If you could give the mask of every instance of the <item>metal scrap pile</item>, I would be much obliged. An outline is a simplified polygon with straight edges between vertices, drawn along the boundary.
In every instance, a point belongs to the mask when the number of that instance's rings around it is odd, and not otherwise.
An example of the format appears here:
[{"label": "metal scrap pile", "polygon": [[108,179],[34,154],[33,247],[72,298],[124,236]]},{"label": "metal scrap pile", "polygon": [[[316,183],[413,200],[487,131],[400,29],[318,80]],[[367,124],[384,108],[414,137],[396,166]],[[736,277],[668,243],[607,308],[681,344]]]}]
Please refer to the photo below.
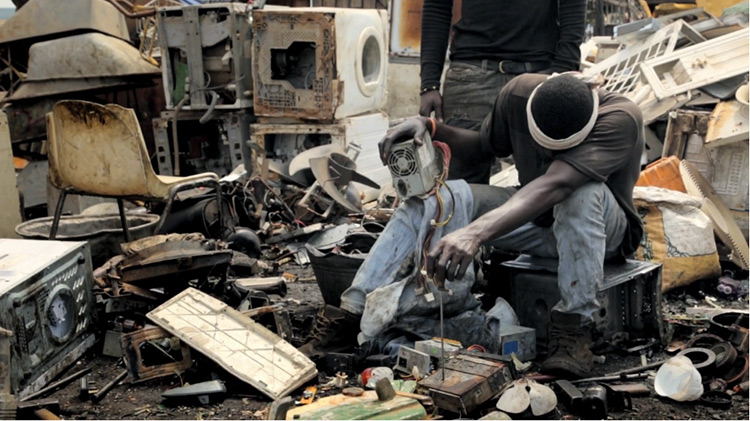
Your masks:
[{"label": "metal scrap pile", "polygon": [[[708,200],[720,211],[706,211],[716,227],[716,234],[730,251],[721,251],[722,260],[729,260],[747,271],[749,259],[747,248],[748,220],[748,71],[750,44],[747,3],[739,3],[716,17],[699,8],[623,24],[615,27],[613,37],[595,37],[582,46],[584,75],[602,75],[605,89],[623,94],[638,104],[643,114],[646,145],[642,163],[648,166],[638,185],[668,188]],[[674,157],[692,164],[698,170],[682,177],[690,181],[668,184],[675,174],[667,175],[666,162],[657,159]]]}]

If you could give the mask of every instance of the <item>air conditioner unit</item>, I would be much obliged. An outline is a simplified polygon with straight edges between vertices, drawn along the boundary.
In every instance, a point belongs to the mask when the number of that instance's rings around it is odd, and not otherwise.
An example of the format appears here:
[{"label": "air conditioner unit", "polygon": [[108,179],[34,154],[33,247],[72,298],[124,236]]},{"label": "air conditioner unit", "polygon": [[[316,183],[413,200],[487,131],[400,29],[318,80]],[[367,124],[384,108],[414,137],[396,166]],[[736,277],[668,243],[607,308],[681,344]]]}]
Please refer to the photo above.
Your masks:
[{"label": "air conditioner unit", "polygon": [[290,117],[321,120],[333,120],[377,110],[385,106],[388,27],[386,11],[379,10],[332,8],[286,8],[257,10],[253,12],[253,57],[254,109],[255,115],[270,117]]},{"label": "air conditioner unit", "polygon": [[189,97],[180,108],[190,110],[251,108],[252,103],[251,36],[250,9],[247,4],[235,3],[216,3],[194,6],[160,8],[158,12],[159,41],[162,57],[162,72],[167,109],[174,109],[185,96]]},{"label": "air conditioner unit", "polygon": [[393,145],[390,150],[387,165],[391,173],[394,188],[401,199],[428,194],[434,187],[439,173],[435,153],[429,136],[425,135],[426,138],[421,146],[417,145],[413,139]]},{"label": "air conditioner unit", "polygon": [[88,242],[71,242],[35,240],[0,239],[0,327],[12,331],[10,376],[12,388],[20,399],[38,390],[73,363],[89,348],[94,344],[94,336],[92,332],[95,301],[92,292],[94,281]]}]

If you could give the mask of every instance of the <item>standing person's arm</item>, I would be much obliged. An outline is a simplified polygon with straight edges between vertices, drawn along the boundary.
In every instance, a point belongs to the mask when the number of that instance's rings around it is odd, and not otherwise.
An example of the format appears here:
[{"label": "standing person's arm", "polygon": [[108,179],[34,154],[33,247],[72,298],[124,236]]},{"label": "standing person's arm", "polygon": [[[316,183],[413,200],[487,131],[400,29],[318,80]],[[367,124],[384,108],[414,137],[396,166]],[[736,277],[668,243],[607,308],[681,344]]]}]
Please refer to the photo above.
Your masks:
[{"label": "standing person's arm", "polygon": [[421,61],[420,115],[428,117],[433,110],[438,121],[443,121],[442,106],[442,99],[439,89],[449,40],[452,16],[453,0],[424,0],[422,16],[421,49],[420,57]]},{"label": "standing person's arm", "polygon": [[580,45],[583,41],[585,26],[586,0],[559,0],[559,11],[558,16],[560,28],[560,38],[557,45],[555,57],[551,69],[554,72],[577,71],[580,67]]}]

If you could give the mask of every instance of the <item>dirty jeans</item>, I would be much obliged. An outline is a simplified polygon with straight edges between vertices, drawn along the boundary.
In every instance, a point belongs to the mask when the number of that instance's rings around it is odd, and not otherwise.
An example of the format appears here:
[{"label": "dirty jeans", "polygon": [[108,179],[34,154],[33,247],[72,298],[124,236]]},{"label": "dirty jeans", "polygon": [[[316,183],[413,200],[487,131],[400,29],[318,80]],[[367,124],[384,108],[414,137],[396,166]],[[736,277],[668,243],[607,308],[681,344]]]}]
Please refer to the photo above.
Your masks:
[{"label": "dirty jeans", "polygon": [[[478,130],[486,116],[491,112],[499,91],[516,75],[499,73],[496,69],[489,69],[486,63],[481,67],[458,61],[453,61],[446,73],[443,85],[443,108],[446,124],[456,127],[474,130]],[[479,162],[463,163],[456,159],[451,160],[450,167],[450,179],[463,179],[470,183],[479,183],[488,184],[490,175],[490,167],[495,157],[490,156]]]},{"label": "dirty jeans", "polygon": [[[558,258],[558,285],[562,299],[553,307],[553,311],[578,314],[589,320],[600,307],[596,297],[597,289],[603,278],[604,261],[617,255],[627,226],[626,216],[606,184],[591,181],[578,188],[570,197],[555,206],[553,212],[555,220],[551,228],[542,228],[530,222],[509,233],[488,243],[500,249],[516,251],[542,257]],[[474,202],[474,219],[506,202],[516,189],[481,185],[471,185]]]},{"label": "dirty jeans", "polygon": [[[507,250],[513,250],[543,257],[559,257],[558,283],[562,299],[552,310],[579,314],[590,319],[600,306],[596,298],[598,284],[603,280],[604,259],[617,255],[627,224],[625,215],[604,183],[590,182],[578,188],[569,198],[554,207],[555,222],[551,228],[544,228],[528,223],[488,244]],[[402,203],[371,250],[368,258],[359,269],[351,286],[341,295],[341,308],[352,313],[362,315],[360,328],[366,339],[374,338],[390,326],[420,317],[425,321],[432,321],[433,333],[438,306],[437,300],[430,301],[415,293],[415,276],[421,264],[420,250],[436,208],[436,200],[434,196],[424,201],[414,198]],[[515,193],[516,189],[481,185],[468,185],[462,180],[448,181],[456,199],[455,215],[446,226],[437,229],[431,245],[436,244],[442,236],[461,228],[485,213],[502,205]],[[503,318],[491,314],[485,317],[477,313],[479,303],[470,292],[475,279],[474,270],[470,267],[463,279],[445,283],[454,294],[444,296],[446,318],[459,317],[470,317],[475,327],[468,342],[492,345]],[[450,206],[450,195],[444,194],[446,206]],[[483,334],[485,341],[478,340]]]},{"label": "dirty jeans", "polygon": [[[426,200],[411,198],[400,205],[370,251],[369,255],[356,274],[352,284],[341,296],[341,308],[352,313],[362,315],[360,326],[362,333],[369,338],[375,337],[404,317],[421,317],[436,320],[439,301],[428,294],[417,294],[416,287],[417,275],[422,265],[422,247],[429,231],[431,221],[435,216],[438,200],[433,196]],[[455,198],[455,206],[452,217],[445,226],[436,228],[431,244],[433,247],[441,237],[470,223],[474,206],[471,189],[463,180],[447,181]],[[445,316],[451,318],[467,311],[477,310],[480,304],[470,291],[475,278],[473,268],[466,272],[465,280],[445,283],[452,294],[444,294]],[[441,190],[446,209],[451,209],[452,198],[444,186]],[[437,296],[437,291],[433,291],[433,295]]]}]

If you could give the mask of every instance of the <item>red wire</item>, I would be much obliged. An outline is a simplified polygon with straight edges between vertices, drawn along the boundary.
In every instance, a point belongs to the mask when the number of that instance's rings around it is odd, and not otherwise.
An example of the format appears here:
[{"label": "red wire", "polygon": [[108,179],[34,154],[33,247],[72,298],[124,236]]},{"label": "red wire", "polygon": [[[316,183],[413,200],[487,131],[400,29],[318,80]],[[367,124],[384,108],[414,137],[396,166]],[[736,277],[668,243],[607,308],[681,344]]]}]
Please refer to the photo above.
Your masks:
[{"label": "red wire", "polygon": [[[449,168],[451,157],[451,151],[449,146],[445,143],[437,141],[433,141],[432,143],[434,147],[440,149],[443,155],[443,171],[440,177],[441,181],[447,179],[449,174]],[[427,256],[429,250],[428,249],[435,231],[436,227],[432,226],[430,229],[423,245],[422,258],[422,267],[425,268]],[[440,221],[442,214],[442,209],[438,206],[436,212],[435,221]],[[440,184],[436,182],[436,185],[428,195],[433,195],[440,188]]]},{"label": "red wire", "polygon": [[443,162],[444,166],[442,179],[445,180],[449,177],[449,167],[450,161],[452,156],[450,147],[445,143],[437,141],[433,141],[433,146],[439,148],[443,153]]}]

